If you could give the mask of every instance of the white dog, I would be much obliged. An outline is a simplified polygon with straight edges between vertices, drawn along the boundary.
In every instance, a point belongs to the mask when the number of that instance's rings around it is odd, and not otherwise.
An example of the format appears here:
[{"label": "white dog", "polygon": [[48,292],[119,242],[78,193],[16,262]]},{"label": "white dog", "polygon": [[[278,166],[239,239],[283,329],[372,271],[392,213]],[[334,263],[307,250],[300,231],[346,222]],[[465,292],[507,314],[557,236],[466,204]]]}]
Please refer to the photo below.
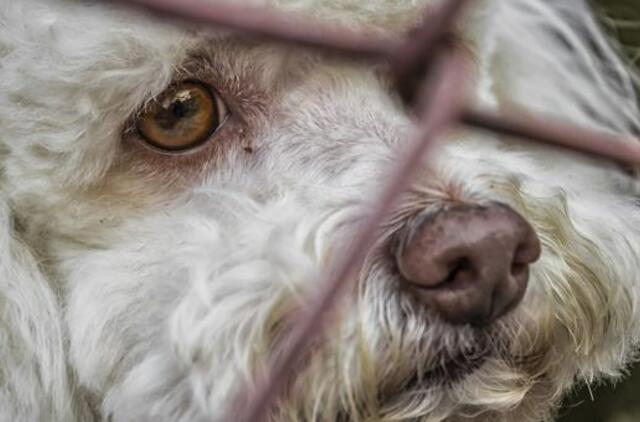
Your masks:
[{"label": "white dog", "polygon": [[[290,318],[361,223],[398,155],[416,128],[391,93],[385,69],[316,52],[253,41],[242,36],[178,27],[102,2],[59,0],[2,0],[0,14],[0,421],[219,421],[242,383],[252,380],[274,345],[290,328]],[[534,147],[486,133],[451,131],[387,223],[323,342],[316,346],[271,418],[275,421],[538,421],[549,418],[565,392],[577,383],[618,376],[634,354],[640,335],[640,216],[635,175],[613,163],[547,147]],[[607,41],[583,0],[485,0],[475,2],[460,27],[475,61],[471,100],[501,109],[525,108],[587,126],[629,135],[640,131],[633,76]],[[400,33],[414,24],[427,0],[273,0],[274,6],[329,20]]]}]

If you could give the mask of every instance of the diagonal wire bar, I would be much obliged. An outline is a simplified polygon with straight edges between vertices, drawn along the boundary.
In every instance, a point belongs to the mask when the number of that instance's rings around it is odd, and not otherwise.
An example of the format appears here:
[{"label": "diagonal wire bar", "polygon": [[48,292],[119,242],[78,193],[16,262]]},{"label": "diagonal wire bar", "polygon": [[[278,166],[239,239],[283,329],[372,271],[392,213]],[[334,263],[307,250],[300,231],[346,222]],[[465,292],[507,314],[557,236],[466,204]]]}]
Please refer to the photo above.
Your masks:
[{"label": "diagonal wire bar", "polygon": [[[420,56],[424,59],[430,49],[429,40],[440,41],[437,37],[429,36],[429,28],[441,28],[440,22],[449,22],[447,11],[454,11],[452,17],[465,0],[454,0],[444,1],[439,13],[428,13],[418,33],[422,42],[417,42],[411,36],[405,43],[372,31],[356,31],[337,25],[332,25],[259,7],[251,7],[218,0],[103,0],[135,6],[163,17],[238,31],[244,34],[269,40],[326,50],[355,59],[365,59],[387,62],[398,75],[402,75],[404,61],[399,52],[414,50],[418,47],[422,48]],[[462,122],[473,128],[491,131],[520,140],[537,142],[569,148],[632,166],[640,166],[640,145],[635,138],[628,136],[605,134],[592,130],[539,118],[530,115],[500,114],[480,109],[465,109]]]},{"label": "diagonal wire bar", "polygon": [[[420,94],[419,88],[422,80],[429,70],[433,58],[437,53],[436,48],[441,45],[449,44],[456,19],[460,15],[471,0],[449,0],[443,2],[433,11],[428,12],[423,23],[417,27],[397,51],[392,51],[388,53],[387,61],[390,63],[397,91],[404,102],[415,107],[421,104],[415,104],[416,96]],[[415,110],[419,115],[422,110]]]},{"label": "diagonal wire bar", "polygon": [[577,151],[595,157],[605,157],[622,164],[640,165],[638,158],[640,154],[640,142],[634,138],[611,134],[584,128],[559,121],[546,116],[545,117],[522,113],[510,112],[497,113],[484,110],[465,109],[460,122],[473,128],[491,131],[523,141],[530,140],[540,143]]},{"label": "diagonal wire bar", "polygon": [[110,0],[113,2],[136,6],[165,18],[182,20],[194,24],[202,24],[242,32],[243,34],[272,41],[288,43],[305,47],[328,49],[335,53],[353,57],[371,59],[384,59],[399,47],[401,41],[381,35],[378,31],[353,31],[341,26],[306,19],[300,16],[278,12],[268,8],[235,4],[229,1],[191,0]]},{"label": "diagonal wire bar", "polygon": [[274,353],[275,357],[267,367],[267,373],[256,381],[256,385],[247,396],[241,395],[236,401],[231,413],[226,416],[225,421],[252,422],[265,420],[269,414],[274,400],[281,395],[294,375],[299,359],[307,354],[310,345],[321,335],[331,311],[351,280],[356,279],[355,275],[365,254],[373,245],[376,239],[376,230],[388,215],[409,181],[420,167],[428,150],[432,147],[437,137],[442,134],[456,122],[461,116],[467,76],[464,57],[458,52],[443,53],[436,64],[434,80],[424,86],[421,97],[425,111],[422,117],[420,134],[411,142],[394,169],[389,182],[377,201],[372,213],[366,218],[354,241],[335,267],[319,285],[319,290],[313,293],[306,303],[310,305],[297,316],[292,332],[288,334],[282,347]]},{"label": "diagonal wire bar", "polygon": [[[353,31],[345,28],[282,14],[268,9],[239,6],[226,2],[206,0],[110,0],[136,5],[160,15],[200,24],[211,24],[269,40],[322,49],[356,59],[367,59],[389,63],[401,96],[421,117],[421,134],[407,147],[371,214],[364,222],[354,241],[308,300],[309,305],[298,314],[291,332],[276,347],[263,375],[258,376],[253,387],[245,386],[223,421],[255,422],[267,419],[275,402],[295,377],[301,357],[306,356],[313,341],[320,337],[338,300],[355,274],[364,256],[374,243],[376,230],[392,208],[438,136],[455,124],[464,124],[473,128],[488,130],[515,138],[559,146],[636,166],[640,165],[640,143],[633,139],[590,130],[528,114],[498,113],[480,109],[472,109],[464,107],[464,84],[467,75],[462,54],[447,47],[455,17],[469,0],[443,0],[439,8],[427,15],[422,25],[403,42],[373,32]],[[412,90],[416,87],[420,87],[418,98]],[[430,77],[425,84],[425,76]]]}]

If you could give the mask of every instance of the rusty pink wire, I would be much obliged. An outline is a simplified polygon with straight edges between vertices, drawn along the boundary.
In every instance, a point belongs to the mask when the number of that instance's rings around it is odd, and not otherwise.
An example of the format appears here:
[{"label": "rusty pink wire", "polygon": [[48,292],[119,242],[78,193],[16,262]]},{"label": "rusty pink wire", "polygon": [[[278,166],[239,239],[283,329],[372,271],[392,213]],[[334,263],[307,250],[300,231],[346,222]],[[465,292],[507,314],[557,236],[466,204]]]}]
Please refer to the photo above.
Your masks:
[{"label": "rusty pink wire", "polygon": [[331,271],[327,271],[317,290],[310,293],[305,308],[298,313],[290,333],[277,346],[263,373],[257,377],[253,386],[239,386],[240,390],[223,421],[253,422],[267,419],[273,410],[273,405],[294,379],[301,358],[309,353],[310,346],[325,329],[332,310],[350,280],[357,279],[356,272],[366,253],[374,243],[376,229],[384,220],[422,162],[426,153],[439,135],[455,124],[463,124],[473,128],[488,130],[517,139],[554,145],[613,160],[626,165],[640,166],[640,144],[621,136],[601,133],[545,118],[527,114],[499,113],[467,108],[464,104],[465,60],[461,53],[452,48],[451,33],[456,18],[469,0],[443,0],[439,7],[428,12],[422,25],[404,41],[365,31],[358,32],[261,8],[254,8],[209,0],[118,0],[149,10],[158,15],[232,30],[263,39],[330,51],[348,57],[387,62],[396,78],[396,87],[401,98],[415,110],[420,119],[421,132],[403,153],[386,187],[349,248]]},{"label": "rusty pink wire", "polygon": [[[306,47],[322,49],[348,57],[388,62],[393,69],[399,60],[398,51],[410,51],[405,46],[411,41],[402,42],[373,31],[355,31],[336,25],[332,25],[278,12],[260,7],[249,7],[218,0],[111,0],[140,8],[162,17],[167,17],[181,21],[237,31],[244,34],[272,41],[289,43]],[[538,117],[528,114],[502,111],[498,114],[487,110],[464,108],[460,122],[473,128],[491,131],[511,137],[515,140],[541,142],[613,160],[631,166],[640,166],[640,143],[625,136],[613,135],[556,121],[548,116]],[[439,21],[443,15],[428,13],[421,28],[441,28]],[[430,49],[423,43],[420,57],[424,59]],[[450,3],[457,4],[462,0],[452,0],[442,3],[455,12]]]},{"label": "rusty pink wire", "polygon": [[275,355],[264,376],[258,379],[256,385],[248,396],[241,394],[233,409],[225,420],[244,421],[260,421],[268,414],[270,402],[283,391],[292,377],[296,365],[309,351],[309,345],[320,335],[328,318],[328,313],[348,286],[347,281],[356,279],[356,272],[366,253],[373,246],[376,239],[376,230],[388,215],[404,190],[407,183],[420,167],[424,157],[438,136],[459,119],[465,92],[464,88],[466,76],[465,67],[465,59],[456,52],[439,57],[435,70],[437,77],[422,88],[421,96],[425,103],[425,112],[422,117],[420,134],[406,148],[371,214],[365,219],[352,244],[335,266],[319,283],[320,288],[313,292],[313,298],[297,317],[292,330],[287,336],[284,343],[277,348]]}]

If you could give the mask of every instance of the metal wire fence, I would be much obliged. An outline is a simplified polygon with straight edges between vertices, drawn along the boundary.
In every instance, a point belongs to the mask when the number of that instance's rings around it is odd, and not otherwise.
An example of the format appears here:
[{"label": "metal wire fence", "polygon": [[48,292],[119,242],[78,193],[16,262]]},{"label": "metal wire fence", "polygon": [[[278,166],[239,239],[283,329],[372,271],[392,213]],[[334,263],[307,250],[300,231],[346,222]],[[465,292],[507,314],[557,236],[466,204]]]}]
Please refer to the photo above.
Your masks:
[{"label": "metal wire fence", "polygon": [[622,136],[600,133],[543,117],[526,114],[508,114],[468,107],[465,103],[465,83],[467,79],[465,52],[456,47],[453,30],[455,22],[470,0],[443,0],[438,7],[429,10],[420,26],[403,40],[385,36],[373,31],[357,31],[285,14],[269,9],[242,6],[211,0],[117,0],[165,18],[176,19],[183,22],[210,25],[273,42],[287,43],[322,50],[350,58],[387,64],[393,77],[397,94],[419,119],[420,130],[414,140],[407,144],[385,188],[352,244],[332,271],[326,271],[317,289],[309,293],[305,308],[297,314],[291,331],[277,346],[253,385],[239,385],[236,399],[231,403],[225,420],[254,422],[266,419],[276,401],[296,375],[296,369],[300,363],[299,357],[307,355],[311,345],[319,339],[328,324],[336,303],[375,240],[375,228],[379,227],[420,166],[436,139],[452,126],[461,125],[480,130],[488,130],[518,140],[555,145],[635,167],[640,165],[640,143]]}]

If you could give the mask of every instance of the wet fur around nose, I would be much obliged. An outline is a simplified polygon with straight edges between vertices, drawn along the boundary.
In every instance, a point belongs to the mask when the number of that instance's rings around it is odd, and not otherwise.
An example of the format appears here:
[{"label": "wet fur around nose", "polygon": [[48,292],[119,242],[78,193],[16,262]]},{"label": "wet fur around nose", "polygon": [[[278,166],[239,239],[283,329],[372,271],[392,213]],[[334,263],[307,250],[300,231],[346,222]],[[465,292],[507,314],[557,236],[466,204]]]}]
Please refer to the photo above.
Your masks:
[{"label": "wet fur around nose", "polygon": [[[290,318],[306,306],[302,298],[317,287],[318,275],[330,270],[372,207],[371,202],[416,126],[392,94],[384,69],[317,52],[259,42],[228,33],[180,27],[102,3],[24,0],[0,2],[0,339],[0,421],[218,421],[241,383],[251,384],[278,341],[290,331]],[[545,147],[520,144],[510,139],[460,129],[447,134],[379,232],[377,246],[368,253],[325,338],[302,361],[299,375],[269,417],[274,421],[538,421],[550,419],[563,395],[578,383],[619,377],[638,351],[640,224],[637,181],[612,164]],[[590,127],[625,134],[639,133],[640,121],[634,87],[638,76],[629,70],[583,0],[484,0],[476,3],[459,27],[474,70],[468,101],[499,109],[529,109]],[[425,217],[457,207],[481,207],[505,203],[536,232],[542,246],[539,260],[531,264],[528,285],[517,306],[482,327],[448,319],[407,289],[392,250],[393,241],[420,238]],[[211,139],[187,154],[159,154],[138,138],[134,122],[146,105],[176,82],[197,79],[223,97],[232,114]],[[408,28],[431,1],[273,0],[273,6],[355,26],[398,32]],[[479,216],[440,222],[446,232]]]}]

